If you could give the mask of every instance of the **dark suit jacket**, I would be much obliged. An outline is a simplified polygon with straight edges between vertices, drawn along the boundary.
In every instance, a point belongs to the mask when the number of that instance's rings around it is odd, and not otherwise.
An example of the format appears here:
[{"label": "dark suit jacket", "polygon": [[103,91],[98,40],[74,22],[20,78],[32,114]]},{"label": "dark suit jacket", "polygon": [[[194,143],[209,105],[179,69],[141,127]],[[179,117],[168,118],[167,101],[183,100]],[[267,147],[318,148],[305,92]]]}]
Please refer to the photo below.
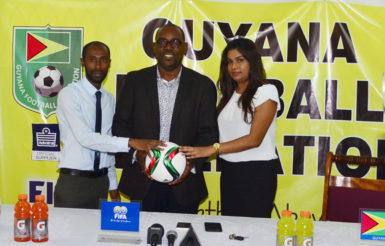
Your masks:
[{"label": "dark suit jacket", "polygon": [[[213,82],[207,77],[183,66],[172,118],[169,141],[179,145],[196,146],[206,146],[218,141],[218,130],[216,116],[217,91]],[[117,104],[112,129],[113,135],[143,139],[159,139],[160,125],[160,119],[157,83],[157,67],[153,66],[128,73],[126,81]],[[132,150],[127,154],[121,154],[120,159],[124,161],[122,175],[119,185],[119,190],[129,196],[131,200],[140,200],[144,199],[152,182],[141,172],[139,164],[135,162],[132,164]],[[205,158],[194,160],[193,164],[196,168],[196,174],[190,173],[182,183],[172,186],[177,202],[183,205],[188,205],[202,201],[208,194],[202,168]]]}]

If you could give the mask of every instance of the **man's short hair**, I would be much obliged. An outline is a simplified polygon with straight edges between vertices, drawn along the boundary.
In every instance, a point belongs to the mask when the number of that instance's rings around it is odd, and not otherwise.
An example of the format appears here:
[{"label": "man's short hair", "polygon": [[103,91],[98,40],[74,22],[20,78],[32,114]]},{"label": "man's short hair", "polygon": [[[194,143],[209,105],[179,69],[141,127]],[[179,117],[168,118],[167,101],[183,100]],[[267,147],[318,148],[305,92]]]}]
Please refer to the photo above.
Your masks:
[{"label": "man's short hair", "polygon": [[90,42],[83,47],[82,54],[82,58],[84,59],[86,55],[87,51],[88,48],[92,46],[102,46],[106,48],[108,53],[108,56],[110,56],[110,50],[108,46],[104,43],[99,41],[93,41],[91,42]]},{"label": "man's short hair", "polygon": [[174,24],[170,22],[167,22],[165,25],[158,28],[155,36],[155,40],[157,38],[159,33],[163,28],[168,27],[174,27],[176,28],[181,32],[183,40],[181,41],[185,42],[185,35],[183,29],[177,25]]}]

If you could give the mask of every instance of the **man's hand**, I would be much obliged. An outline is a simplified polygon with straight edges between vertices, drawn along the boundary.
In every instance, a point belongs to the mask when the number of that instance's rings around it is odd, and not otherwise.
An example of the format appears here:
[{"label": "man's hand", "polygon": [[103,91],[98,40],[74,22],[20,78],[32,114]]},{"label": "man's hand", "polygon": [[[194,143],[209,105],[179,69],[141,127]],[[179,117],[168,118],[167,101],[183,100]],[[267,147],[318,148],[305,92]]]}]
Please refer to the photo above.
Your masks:
[{"label": "man's hand", "polygon": [[147,173],[146,168],[145,162],[146,156],[148,153],[145,151],[137,151],[136,154],[136,158],[137,162],[139,162],[142,173],[144,173],[149,179],[153,180],[154,179],[150,176],[151,175]]},{"label": "man's hand", "polygon": [[161,147],[166,145],[164,142],[157,140],[142,139],[138,139],[130,138],[129,142],[128,143],[129,147],[133,148],[137,150],[143,150],[147,152],[152,149],[155,149],[161,151],[162,149]]},{"label": "man's hand", "polygon": [[114,189],[116,190],[110,190],[109,192],[111,199],[111,201],[115,201],[120,202],[121,200],[120,194],[118,190],[119,189]]},{"label": "man's hand", "polygon": [[191,160],[186,160],[186,166],[185,170],[181,176],[177,179],[176,180],[169,183],[167,184],[171,185],[175,185],[180,183],[184,181],[190,173],[191,169],[192,169],[192,165]]}]

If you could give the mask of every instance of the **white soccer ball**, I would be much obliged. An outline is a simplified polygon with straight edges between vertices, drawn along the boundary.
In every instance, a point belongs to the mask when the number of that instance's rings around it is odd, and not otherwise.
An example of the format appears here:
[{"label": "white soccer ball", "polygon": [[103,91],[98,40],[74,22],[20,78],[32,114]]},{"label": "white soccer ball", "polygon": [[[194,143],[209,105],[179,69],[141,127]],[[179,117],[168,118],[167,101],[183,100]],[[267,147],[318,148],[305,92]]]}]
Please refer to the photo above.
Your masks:
[{"label": "white soccer ball", "polygon": [[33,85],[36,92],[42,96],[48,98],[56,96],[63,87],[64,81],[63,77],[61,73],[58,69],[53,66],[43,66],[35,72],[34,76]]},{"label": "white soccer ball", "polygon": [[179,146],[174,143],[170,142],[166,142],[167,147],[162,147],[164,150],[160,151],[153,149],[151,151],[151,159],[148,155],[145,162],[146,166],[146,172],[153,178],[157,181],[164,183],[168,183],[175,180],[180,177],[183,173],[186,167],[186,159],[184,155],[179,150]]}]

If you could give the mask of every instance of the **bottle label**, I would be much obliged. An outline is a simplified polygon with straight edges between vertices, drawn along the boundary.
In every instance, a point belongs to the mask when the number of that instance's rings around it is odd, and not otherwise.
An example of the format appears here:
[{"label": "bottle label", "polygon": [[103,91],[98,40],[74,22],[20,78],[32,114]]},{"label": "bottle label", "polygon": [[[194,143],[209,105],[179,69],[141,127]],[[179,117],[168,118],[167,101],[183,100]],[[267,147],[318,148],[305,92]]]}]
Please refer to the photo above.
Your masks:
[{"label": "bottle label", "polygon": [[280,235],[282,236],[277,235],[277,242],[276,246],[294,246],[295,244],[295,237],[293,236],[286,236]]},{"label": "bottle label", "polygon": [[14,237],[17,238],[22,238],[20,239],[29,238],[30,236],[30,219],[16,219],[15,217],[14,224]]},{"label": "bottle label", "polygon": [[284,246],[294,246],[294,237],[292,236],[285,236]]},{"label": "bottle label", "polygon": [[35,240],[43,240],[47,238],[48,238],[48,220],[33,220],[32,223],[32,238]]},{"label": "bottle label", "polygon": [[300,236],[301,235],[297,236],[296,243],[297,246],[313,246],[313,237],[308,237]]},{"label": "bottle label", "polygon": [[301,246],[313,246],[313,237],[304,237]]}]

